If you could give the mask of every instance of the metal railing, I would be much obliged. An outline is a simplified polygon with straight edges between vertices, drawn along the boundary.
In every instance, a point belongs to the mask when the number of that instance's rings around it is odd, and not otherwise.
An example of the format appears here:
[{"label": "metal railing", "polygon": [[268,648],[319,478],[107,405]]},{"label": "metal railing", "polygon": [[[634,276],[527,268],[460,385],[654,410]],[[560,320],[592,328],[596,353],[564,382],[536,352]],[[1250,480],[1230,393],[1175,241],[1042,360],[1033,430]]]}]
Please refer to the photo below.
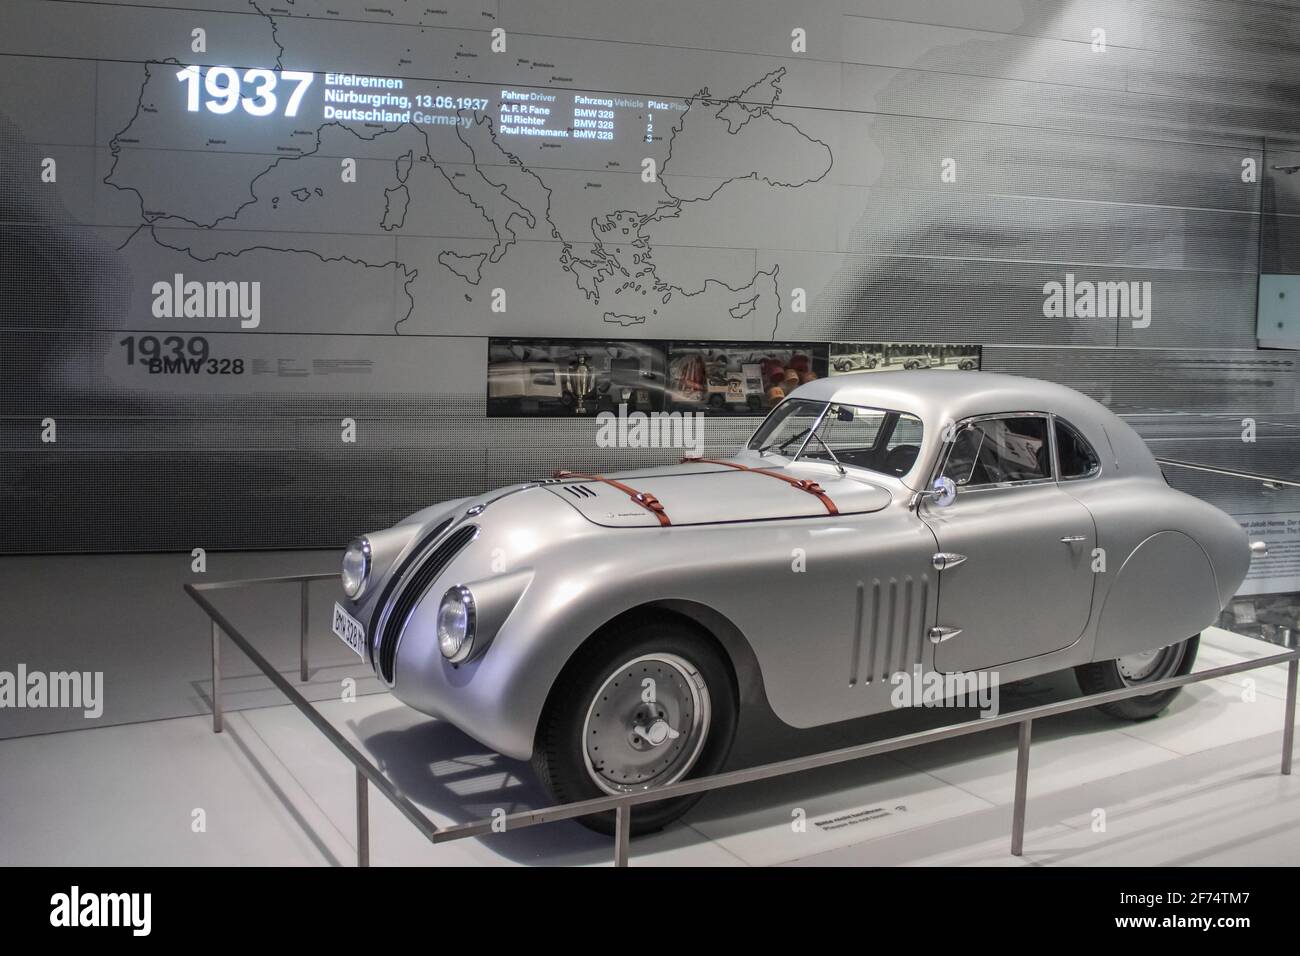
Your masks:
[{"label": "metal railing", "polygon": [[312,580],[337,579],[337,575],[322,573],[185,585],[185,589],[211,619],[213,732],[223,732],[220,653],[223,632],[355,767],[357,866],[369,866],[369,816],[368,783],[374,785],[430,842],[435,844],[606,812],[615,811],[614,865],[627,866],[632,809],[637,805],[779,777],[1014,725],[1019,727],[1010,853],[1020,857],[1023,847],[1033,721],[1283,663],[1288,665],[1280,773],[1291,774],[1300,648],[1143,685],[1068,700],[824,752],[687,780],[649,791],[602,797],[440,827],[400,793],[385,773],[343,736],[249,641],[207,597],[208,591],[297,582],[301,590],[300,651],[299,674],[302,683],[308,680],[308,586]]},{"label": "metal railing", "polygon": [[1177,459],[1157,458],[1157,464],[1200,472],[1255,481],[1271,490],[1277,490],[1284,487],[1300,488],[1300,482],[1276,477],[1189,462]]}]

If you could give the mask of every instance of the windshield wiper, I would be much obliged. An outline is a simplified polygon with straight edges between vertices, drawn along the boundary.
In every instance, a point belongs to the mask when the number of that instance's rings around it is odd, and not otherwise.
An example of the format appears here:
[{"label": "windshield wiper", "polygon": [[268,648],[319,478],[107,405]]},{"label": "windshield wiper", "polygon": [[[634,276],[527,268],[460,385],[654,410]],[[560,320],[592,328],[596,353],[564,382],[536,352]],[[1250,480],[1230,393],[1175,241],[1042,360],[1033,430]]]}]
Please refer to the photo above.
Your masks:
[{"label": "windshield wiper", "polygon": [[813,437],[815,437],[825,450],[832,460],[839,474],[842,476],[846,474],[846,470],[828,444],[822,439],[820,435],[814,434]]},{"label": "windshield wiper", "polygon": [[803,437],[808,433],[812,426],[808,427],[780,443],[772,442],[762,446],[757,449],[758,454],[762,455],[773,447],[777,447],[781,453],[784,453],[789,445]]},{"label": "windshield wiper", "polygon": [[[789,445],[799,440],[809,433],[814,426],[809,426],[782,442],[776,446],[780,452],[784,454],[787,450]],[[772,447],[770,444],[768,448]]]},{"label": "windshield wiper", "polygon": [[[816,435],[832,405],[828,402],[824,407],[814,423],[805,431],[808,436],[795,454],[791,460],[791,464],[797,462],[807,445],[809,440]],[[817,436],[820,442],[820,436]]]}]

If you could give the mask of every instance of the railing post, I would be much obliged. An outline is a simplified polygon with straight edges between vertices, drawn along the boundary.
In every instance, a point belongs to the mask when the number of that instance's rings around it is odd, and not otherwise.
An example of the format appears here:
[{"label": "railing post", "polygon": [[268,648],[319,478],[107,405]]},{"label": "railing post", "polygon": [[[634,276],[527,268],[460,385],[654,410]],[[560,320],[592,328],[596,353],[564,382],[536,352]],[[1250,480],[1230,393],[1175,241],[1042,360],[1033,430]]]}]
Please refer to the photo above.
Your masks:
[{"label": "railing post", "polygon": [[221,697],[220,642],[221,631],[218,624],[213,620],[211,624],[212,693],[213,729],[214,734],[220,734],[223,729],[223,719]]},{"label": "railing post", "polygon": [[1032,719],[1026,719],[1019,724],[1019,729],[1011,846],[1011,853],[1015,856],[1022,856],[1026,808],[1028,768],[1032,723]]},{"label": "railing post", "polygon": [[1296,714],[1297,682],[1297,677],[1300,672],[1300,659],[1292,659],[1288,664],[1286,700],[1284,711],[1283,748],[1281,767],[1281,773],[1286,776],[1291,774]]},{"label": "railing post", "polygon": [[616,808],[616,819],[614,857],[614,866],[619,867],[628,867],[631,807],[625,803],[621,803]]},{"label": "railing post", "polygon": [[356,786],[356,820],[357,842],[357,867],[369,867],[369,830],[368,807],[368,780],[359,768],[355,768]]},{"label": "railing post", "polygon": [[306,683],[308,679],[308,580],[302,580],[301,586],[300,633],[300,681]]}]

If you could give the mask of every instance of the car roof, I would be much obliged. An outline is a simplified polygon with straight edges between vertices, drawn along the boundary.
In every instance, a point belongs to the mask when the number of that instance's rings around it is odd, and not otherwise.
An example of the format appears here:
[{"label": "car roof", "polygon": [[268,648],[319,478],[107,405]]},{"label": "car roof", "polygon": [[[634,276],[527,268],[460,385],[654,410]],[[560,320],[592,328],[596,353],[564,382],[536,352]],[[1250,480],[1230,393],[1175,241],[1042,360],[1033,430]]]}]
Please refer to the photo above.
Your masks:
[{"label": "car roof", "polygon": [[1075,390],[1048,381],[1002,374],[966,370],[926,369],[905,371],[861,372],[826,377],[800,386],[790,397],[885,408],[913,413],[925,419],[958,418],[1007,411],[1055,411],[1069,418],[1066,409],[1111,415],[1105,408]]},{"label": "car roof", "polygon": [[943,424],[975,416],[1020,411],[1054,412],[1074,425],[1103,457],[1103,471],[1112,476],[1121,472],[1160,476],[1158,465],[1140,437],[1121,419],[1103,405],[1071,388],[1044,380],[972,370],[926,369],[922,370],[862,372],[830,376],[807,383],[792,392],[789,397],[881,408],[917,415],[927,427],[920,458],[924,460],[938,444],[938,432]]}]

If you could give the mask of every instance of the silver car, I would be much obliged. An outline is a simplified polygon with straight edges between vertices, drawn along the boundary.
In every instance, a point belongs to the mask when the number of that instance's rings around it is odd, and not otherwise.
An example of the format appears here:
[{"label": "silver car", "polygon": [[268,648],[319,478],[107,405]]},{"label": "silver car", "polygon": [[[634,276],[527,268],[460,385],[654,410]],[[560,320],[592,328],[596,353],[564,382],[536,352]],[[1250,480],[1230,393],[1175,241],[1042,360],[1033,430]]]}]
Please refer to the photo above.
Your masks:
[{"label": "silver car", "polygon": [[[838,376],[802,385],[768,415],[746,446],[727,459],[699,459],[605,476],[571,473],[436,505],[350,544],[341,575],[349,601],[335,608],[335,627],[400,699],[507,756],[529,760],[557,802],[639,790],[718,771],[728,756],[742,706],[767,707],[788,726],[807,728],[889,711],[898,674],[993,672],[1002,683],[1071,667],[1089,693],[1153,682],[1191,669],[1200,631],[1215,620],[1247,573],[1251,550],[1240,525],[1217,508],[1169,487],[1151,453],[1131,428],[1097,402],[1057,384],[996,374],[922,371]],[[1163,710],[1176,690],[1105,705],[1114,716],[1142,720]],[[634,831],[661,828],[696,797],[638,806]],[[607,832],[613,816],[586,822]]]}]

